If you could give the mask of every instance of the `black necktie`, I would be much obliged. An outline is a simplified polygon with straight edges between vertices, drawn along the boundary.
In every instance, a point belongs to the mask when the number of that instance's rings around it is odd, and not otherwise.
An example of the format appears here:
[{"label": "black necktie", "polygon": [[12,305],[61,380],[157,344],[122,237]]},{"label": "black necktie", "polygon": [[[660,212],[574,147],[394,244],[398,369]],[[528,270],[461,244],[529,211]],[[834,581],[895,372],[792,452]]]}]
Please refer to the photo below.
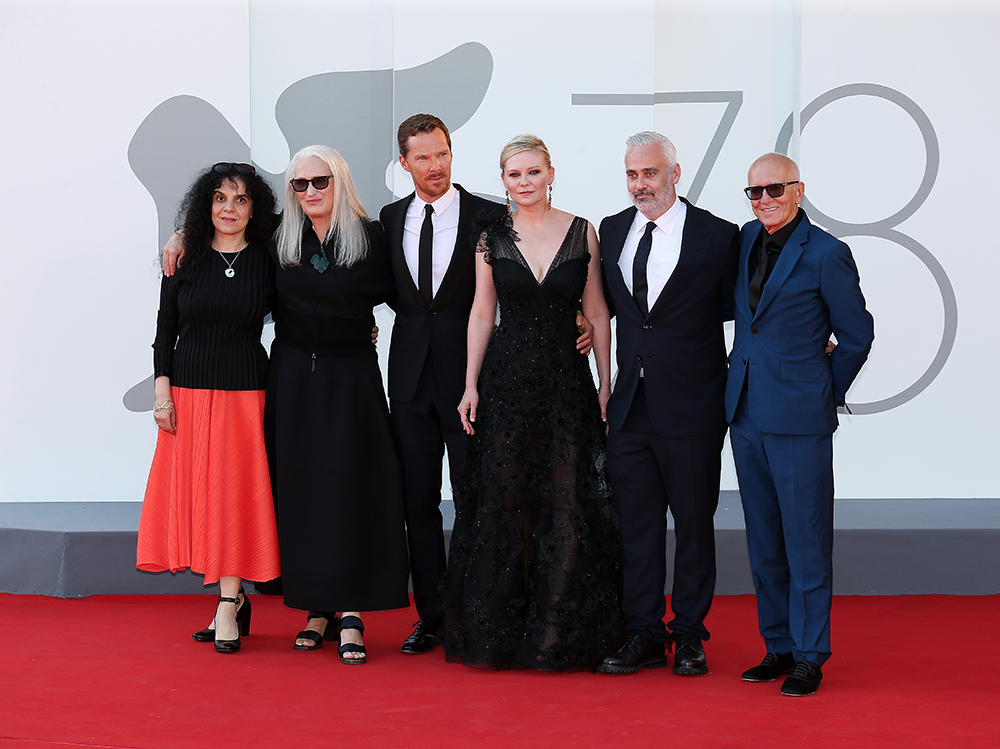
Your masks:
[{"label": "black necktie", "polygon": [[433,205],[427,204],[425,208],[425,217],[422,224],[419,239],[418,272],[418,284],[419,292],[429,306],[433,298],[433,231],[432,215],[434,211]]},{"label": "black necktie", "polygon": [[769,235],[762,238],[757,261],[757,266],[749,285],[749,305],[752,312],[756,312],[762,293],[766,278],[769,259],[769,253],[773,243]]},{"label": "black necktie", "polygon": [[652,233],[656,226],[655,222],[651,221],[646,224],[645,232],[639,241],[633,264],[633,295],[643,315],[648,315],[648,294],[647,271],[648,260],[651,249],[652,239]]}]

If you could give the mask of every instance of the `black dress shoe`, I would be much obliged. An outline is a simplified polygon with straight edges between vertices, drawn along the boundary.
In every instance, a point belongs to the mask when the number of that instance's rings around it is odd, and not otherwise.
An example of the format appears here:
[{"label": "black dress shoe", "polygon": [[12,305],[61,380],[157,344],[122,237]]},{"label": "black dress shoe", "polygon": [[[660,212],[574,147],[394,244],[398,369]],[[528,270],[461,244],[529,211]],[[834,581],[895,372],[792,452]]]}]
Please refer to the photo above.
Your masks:
[{"label": "black dress shoe", "polygon": [[673,673],[681,675],[704,675],[708,673],[708,669],[702,640],[694,634],[689,632],[680,632],[672,634],[676,644]]},{"label": "black dress shoe", "polygon": [[666,667],[668,663],[663,643],[654,642],[645,638],[638,634],[632,634],[622,648],[617,652],[605,658],[596,670],[600,672],[619,674],[625,674],[638,673],[643,666],[652,669]]},{"label": "black dress shoe", "polygon": [[403,643],[401,652],[405,654],[424,654],[432,651],[435,643],[441,644],[443,632],[443,624],[440,620],[428,618],[421,618],[416,624],[413,632]]},{"label": "black dress shoe", "polygon": [[822,678],[822,674],[820,666],[808,660],[802,659],[796,663],[794,668],[781,687],[781,694],[788,696],[805,696],[813,694],[818,690]]},{"label": "black dress shoe", "polygon": [[753,682],[774,682],[778,676],[791,673],[796,664],[793,655],[768,652],[763,659],[760,664],[745,671],[741,677],[744,681]]}]

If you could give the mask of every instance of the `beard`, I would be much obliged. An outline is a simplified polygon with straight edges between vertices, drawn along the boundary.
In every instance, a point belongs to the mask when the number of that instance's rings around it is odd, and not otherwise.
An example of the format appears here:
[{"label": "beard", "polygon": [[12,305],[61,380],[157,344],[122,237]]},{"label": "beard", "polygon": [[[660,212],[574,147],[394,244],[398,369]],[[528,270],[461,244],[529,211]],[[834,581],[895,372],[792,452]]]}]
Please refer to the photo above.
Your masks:
[{"label": "beard", "polygon": [[657,217],[663,213],[669,206],[672,203],[671,196],[667,190],[654,191],[643,189],[631,193],[632,202],[637,209],[647,217]]}]

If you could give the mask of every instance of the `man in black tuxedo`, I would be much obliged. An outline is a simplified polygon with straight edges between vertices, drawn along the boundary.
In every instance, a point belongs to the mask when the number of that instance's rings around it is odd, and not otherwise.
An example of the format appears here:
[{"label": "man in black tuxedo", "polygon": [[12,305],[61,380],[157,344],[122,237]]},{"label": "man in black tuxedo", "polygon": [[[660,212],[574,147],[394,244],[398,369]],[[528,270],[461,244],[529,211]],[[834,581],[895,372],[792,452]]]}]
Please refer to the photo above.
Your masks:
[{"label": "man in black tuxedo", "polygon": [[384,207],[379,216],[389,243],[398,295],[389,353],[388,396],[405,476],[406,518],[412,580],[419,621],[401,651],[411,654],[430,652],[443,624],[443,608],[438,586],[445,574],[446,562],[442,517],[440,510],[442,461],[447,448],[453,486],[468,443],[457,409],[465,388],[467,326],[475,291],[475,250],[470,238],[474,218],[484,212],[503,210],[503,206],[476,196],[451,183],[451,141],[447,126],[434,115],[418,114],[403,121],[397,131],[400,164],[413,178],[415,193]]},{"label": "man in black tuxedo", "polygon": [[[722,449],[727,426],[724,409],[727,362],[723,325],[731,307],[739,253],[737,227],[675,196],[680,173],[673,144],[659,133],[641,132],[628,139],[625,160],[627,183],[634,207],[603,220],[599,229],[607,303],[617,319],[617,378],[608,408],[607,465],[622,531],[624,551],[624,612],[629,638],[621,650],[605,658],[598,670],[611,673],[632,673],[668,665],[664,643],[677,644],[673,673],[697,676],[708,672],[702,641],[710,636],[703,623],[711,605],[716,577],[714,517],[719,497]],[[665,626],[666,511],[673,515],[676,535],[672,597],[673,619]]]}]

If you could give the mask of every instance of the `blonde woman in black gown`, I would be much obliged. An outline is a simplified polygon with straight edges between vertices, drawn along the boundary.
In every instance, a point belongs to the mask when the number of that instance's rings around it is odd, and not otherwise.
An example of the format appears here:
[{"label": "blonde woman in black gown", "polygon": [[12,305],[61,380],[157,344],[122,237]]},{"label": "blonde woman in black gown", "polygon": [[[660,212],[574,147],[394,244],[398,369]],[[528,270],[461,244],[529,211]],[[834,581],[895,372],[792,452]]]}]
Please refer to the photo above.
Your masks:
[{"label": "blonde woman in black gown", "polygon": [[[545,144],[534,135],[512,139],[501,155],[501,173],[509,200],[517,205],[515,214],[484,222],[479,241],[476,296],[469,323],[466,392],[458,409],[471,440],[462,482],[456,493],[456,520],[451,543],[447,592],[446,649],[448,660],[495,668],[526,667],[557,670],[594,667],[621,639],[621,540],[604,465],[605,409],[610,394],[610,321],[602,290],[598,241],[590,222],[551,207],[551,187],[555,176]],[[580,306],[594,327],[593,345],[600,385],[596,390],[588,361],[575,350],[576,312]],[[497,303],[501,322],[494,332]]]}]

